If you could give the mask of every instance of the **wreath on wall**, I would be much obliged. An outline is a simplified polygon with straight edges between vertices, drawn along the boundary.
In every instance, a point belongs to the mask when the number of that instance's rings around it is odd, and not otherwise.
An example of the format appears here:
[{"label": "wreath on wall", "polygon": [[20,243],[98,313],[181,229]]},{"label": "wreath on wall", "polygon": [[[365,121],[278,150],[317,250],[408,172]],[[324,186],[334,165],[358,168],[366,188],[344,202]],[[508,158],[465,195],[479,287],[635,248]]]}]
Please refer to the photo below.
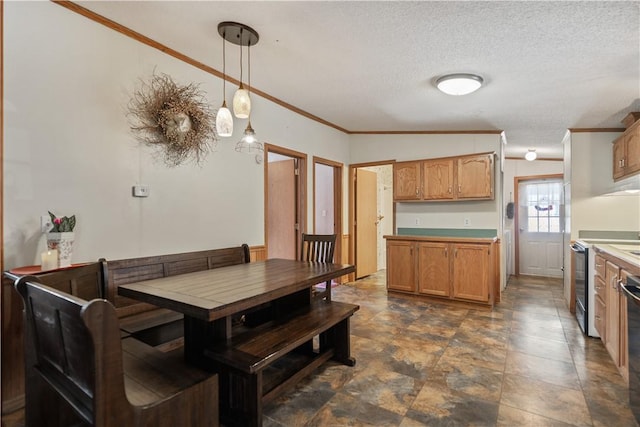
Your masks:
[{"label": "wreath on wall", "polygon": [[199,165],[209,152],[217,143],[217,135],[215,129],[215,111],[211,110],[198,84],[191,83],[185,86],[176,84],[171,77],[165,74],[154,74],[148,83],[141,81],[141,87],[134,92],[129,105],[129,113],[133,120],[131,129],[139,141],[151,147],[161,150],[166,164],[170,166],[176,166],[190,159]]}]

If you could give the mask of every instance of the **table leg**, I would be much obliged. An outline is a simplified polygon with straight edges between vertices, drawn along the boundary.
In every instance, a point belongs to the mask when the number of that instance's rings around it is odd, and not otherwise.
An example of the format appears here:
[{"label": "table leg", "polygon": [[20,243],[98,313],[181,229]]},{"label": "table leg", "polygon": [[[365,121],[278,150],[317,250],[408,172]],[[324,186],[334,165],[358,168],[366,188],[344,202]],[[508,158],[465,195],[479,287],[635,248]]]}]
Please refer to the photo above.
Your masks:
[{"label": "table leg", "polygon": [[231,336],[231,317],[226,317],[210,322],[184,315],[184,353],[186,362],[200,367],[204,369],[211,369],[210,363],[204,357],[204,351],[207,346],[216,341],[223,341]]}]

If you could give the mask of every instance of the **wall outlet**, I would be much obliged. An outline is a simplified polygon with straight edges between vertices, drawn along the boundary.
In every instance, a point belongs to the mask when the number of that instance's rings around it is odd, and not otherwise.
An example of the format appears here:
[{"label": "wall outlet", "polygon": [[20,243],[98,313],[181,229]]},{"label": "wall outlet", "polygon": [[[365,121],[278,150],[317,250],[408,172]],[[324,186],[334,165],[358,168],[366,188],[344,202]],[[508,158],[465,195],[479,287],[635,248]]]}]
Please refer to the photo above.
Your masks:
[{"label": "wall outlet", "polygon": [[149,186],[145,185],[134,185],[132,188],[132,195],[135,197],[148,197],[149,195]]},{"label": "wall outlet", "polygon": [[415,218],[415,225],[420,225],[420,218]]},{"label": "wall outlet", "polygon": [[49,215],[42,215],[41,218],[41,233],[46,233],[50,231],[53,226]]},{"label": "wall outlet", "polygon": [[469,227],[471,226],[471,222],[469,218],[464,218],[463,223],[464,227]]}]

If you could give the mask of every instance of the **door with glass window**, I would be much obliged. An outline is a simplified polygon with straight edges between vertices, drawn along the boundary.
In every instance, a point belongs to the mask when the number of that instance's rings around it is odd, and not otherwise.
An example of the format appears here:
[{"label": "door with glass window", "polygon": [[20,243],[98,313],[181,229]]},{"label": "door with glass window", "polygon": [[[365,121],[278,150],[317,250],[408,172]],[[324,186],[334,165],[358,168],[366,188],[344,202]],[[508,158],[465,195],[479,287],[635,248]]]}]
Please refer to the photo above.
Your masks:
[{"label": "door with glass window", "polygon": [[563,187],[562,179],[552,179],[530,180],[519,182],[518,187],[519,267],[520,274],[550,277],[562,277],[563,253],[563,229],[564,207],[562,195]]}]

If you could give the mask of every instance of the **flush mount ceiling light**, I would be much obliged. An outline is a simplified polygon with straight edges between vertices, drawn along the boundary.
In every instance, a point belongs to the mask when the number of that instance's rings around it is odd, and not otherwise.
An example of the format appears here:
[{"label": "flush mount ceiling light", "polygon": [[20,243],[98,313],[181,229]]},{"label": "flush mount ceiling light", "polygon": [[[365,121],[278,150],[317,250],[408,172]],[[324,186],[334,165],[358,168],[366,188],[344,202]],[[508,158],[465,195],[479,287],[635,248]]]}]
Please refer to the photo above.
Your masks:
[{"label": "flush mount ceiling light", "polygon": [[532,161],[536,159],[537,158],[537,154],[535,149],[529,149],[525,156],[524,156],[527,161]]},{"label": "flush mount ceiling light", "polygon": [[234,113],[237,118],[248,118],[251,110],[251,102],[249,92],[244,86],[242,80],[242,47],[245,46],[249,47],[248,60],[250,65],[250,47],[258,43],[259,35],[253,28],[240,23],[227,21],[219,24],[218,29],[219,34],[226,40],[240,46],[240,84],[238,89],[234,95],[233,102],[233,107]]},{"label": "flush mount ceiling light", "polygon": [[445,75],[437,79],[436,84],[437,88],[444,93],[450,95],[454,95],[456,96],[469,94],[479,89],[483,83],[483,78],[475,74],[459,73],[451,74]]}]

